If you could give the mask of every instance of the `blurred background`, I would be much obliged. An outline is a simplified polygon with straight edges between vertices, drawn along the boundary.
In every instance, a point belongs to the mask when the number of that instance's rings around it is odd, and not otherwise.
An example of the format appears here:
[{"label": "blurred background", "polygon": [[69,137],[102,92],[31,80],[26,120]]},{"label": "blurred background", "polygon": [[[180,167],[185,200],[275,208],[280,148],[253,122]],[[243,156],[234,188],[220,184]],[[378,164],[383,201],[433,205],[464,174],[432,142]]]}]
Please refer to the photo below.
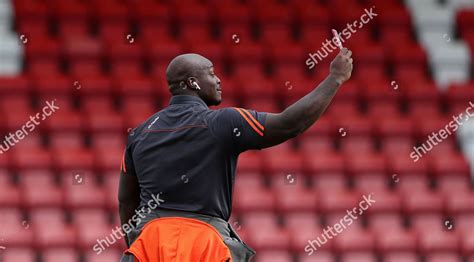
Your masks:
[{"label": "blurred background", "polygon": [[[92,249],[99,239],[105,239],[118,224],[117,193],[120,164],[127,134],[131,129],[168,104],[169,98],[164,72],[171,59],[185,52],[196,52],[212,60],[223,87],[223,107],[236,106],[267,112],[279,112],[317,86],[326,76],[336,50],[309,71],[305,63],[310,54],[322,49],[324,40],[331,39],[331,29],[341,31],[371,8],[377,15],[343,43],[353,51],[354,69],[351,80],[343,85],[325,115],[305,134],[274,148],[243,153],[239,160],[231,223],[243,239],[257,251],[256,262],[373,262],[465,262],[474,260],[474,192],[470,178],[474,161],[474,119],[464,121],[456,132],[415,162],[409,156],[415,146],[419,146],[469,107],[469,101],[474,102],[473,62],[474,56],[474,0],[468,0],[285,0],[187,0],[183,1],[125,0],[0,0],[0,132],[2,139],[0,159],[0,262],[70,262],[118,261],[125,244],[121,238],[98,256]],[[370,192],[376,202],[349,227],[309,257],[304,250],[309,241],[321,236],[322,230],[337,223]],[[7,148],[6,137],[20,129],[47,104],[53,100],[59,108],[12,147]]]}]

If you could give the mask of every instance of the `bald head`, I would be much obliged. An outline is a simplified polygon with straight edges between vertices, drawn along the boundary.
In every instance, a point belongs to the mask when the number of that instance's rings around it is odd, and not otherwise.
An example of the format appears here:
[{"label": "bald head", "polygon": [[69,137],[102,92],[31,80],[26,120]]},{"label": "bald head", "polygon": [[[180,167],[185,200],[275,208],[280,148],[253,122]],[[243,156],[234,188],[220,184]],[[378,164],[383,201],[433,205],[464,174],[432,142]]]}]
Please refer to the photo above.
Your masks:
[{"label": "bald head", "polygon": [[167,67],[166,76],[169,88],[172,95],[187,95],[196,96],[202,99],[208,105],[217,105],[221,103],[221,95],[222,91],[220,85],[220,80],[215,73],[213,65],[209,59],[197,54],[183,54],[174,58]]},{"label": "bald head", "polygon": [[189,77],[194,76],[199,73],[200,70],[207,69],[212,67],[212,62],[206,58],[198,54],[188,53],[190,54],[186,54],[180,55],[174,58],[167,67],[166,74],[167,81],[170,88],[171,89],[173,85],[179,85],[179,82],[184,81]]}]

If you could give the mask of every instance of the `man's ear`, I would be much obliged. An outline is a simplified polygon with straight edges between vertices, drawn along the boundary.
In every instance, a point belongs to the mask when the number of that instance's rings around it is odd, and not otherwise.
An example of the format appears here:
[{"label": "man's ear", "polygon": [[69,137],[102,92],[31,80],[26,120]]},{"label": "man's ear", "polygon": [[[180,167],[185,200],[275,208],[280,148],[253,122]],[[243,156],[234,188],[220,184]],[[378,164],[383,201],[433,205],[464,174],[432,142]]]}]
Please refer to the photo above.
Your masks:
[{"label": "man's ear", "polygon": [[201,89],[197,82],[197,78],[195,77],[189,77],[187,80],[188,84],[192,89],[199,90]]}]

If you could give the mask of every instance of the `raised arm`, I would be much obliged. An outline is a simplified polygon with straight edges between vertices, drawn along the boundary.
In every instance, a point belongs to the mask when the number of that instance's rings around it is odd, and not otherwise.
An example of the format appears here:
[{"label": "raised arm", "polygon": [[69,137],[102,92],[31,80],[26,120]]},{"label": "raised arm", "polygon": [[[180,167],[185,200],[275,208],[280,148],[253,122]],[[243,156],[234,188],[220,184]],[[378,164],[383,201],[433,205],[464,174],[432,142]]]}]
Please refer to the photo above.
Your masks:
[{"label": "raised arm", "polygon": [[287,108],[282,112],[277,114],[269,113],[266,120],[264,142],[263,147],[270,147],[284,142],[302,133],[315,123],[327,108],[340,86],[350,78],[353,66],[351,57],[352,52],[344,47],[330,64],[330,72],[324,81],[320,83],[318,87],[302,98]]}]

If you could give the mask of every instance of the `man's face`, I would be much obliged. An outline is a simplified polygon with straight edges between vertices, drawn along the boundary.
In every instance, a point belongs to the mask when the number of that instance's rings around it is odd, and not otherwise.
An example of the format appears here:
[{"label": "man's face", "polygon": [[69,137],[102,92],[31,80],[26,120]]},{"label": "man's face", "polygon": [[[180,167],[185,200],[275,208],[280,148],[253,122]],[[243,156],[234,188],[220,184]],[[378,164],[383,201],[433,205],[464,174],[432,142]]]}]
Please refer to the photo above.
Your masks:
[{"label": "man's face", "polygon": [[199,93],[200,97],[205,101],[207,105],[211,106],[212,105],[219,105],[222,100],[221,81],[214,72],[212,64],[211,66],[204,68],[197,77],[197,82],[201,89]]}]

